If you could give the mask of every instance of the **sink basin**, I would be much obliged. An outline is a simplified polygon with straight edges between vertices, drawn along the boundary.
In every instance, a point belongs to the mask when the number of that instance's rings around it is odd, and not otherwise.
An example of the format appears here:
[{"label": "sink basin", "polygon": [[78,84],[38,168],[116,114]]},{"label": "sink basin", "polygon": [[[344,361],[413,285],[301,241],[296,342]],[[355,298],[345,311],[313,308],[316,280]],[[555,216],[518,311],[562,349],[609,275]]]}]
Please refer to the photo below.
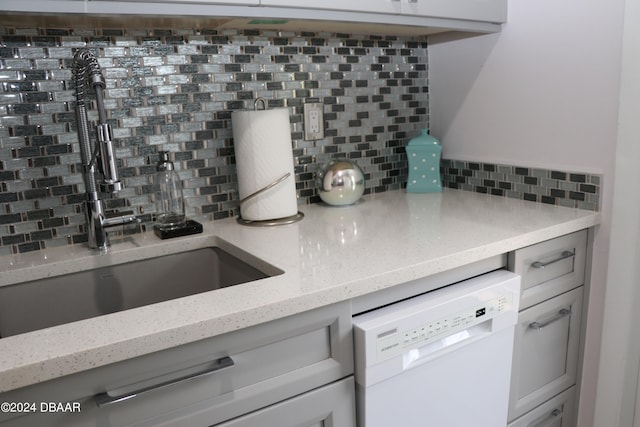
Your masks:
[{"label": "sink basin", "polygon": [[282,271],[236,249],[233,253],[239,253],[243,260],[216,246],[105,267],[8,286],[0,287],[0,338],[80,320],[231,286],[269,277],[284,273]]}]

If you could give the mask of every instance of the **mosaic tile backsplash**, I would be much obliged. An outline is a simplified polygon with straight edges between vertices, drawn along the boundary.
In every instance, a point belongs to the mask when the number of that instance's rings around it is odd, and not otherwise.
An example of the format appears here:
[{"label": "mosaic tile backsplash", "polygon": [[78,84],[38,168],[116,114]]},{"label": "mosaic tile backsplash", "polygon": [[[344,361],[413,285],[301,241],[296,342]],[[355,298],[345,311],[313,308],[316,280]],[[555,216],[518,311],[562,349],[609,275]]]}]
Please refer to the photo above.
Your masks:
[{"label": "mosaic tile backsplash", "polygon": [[[106,83],[106,107],[117,145],[118,167],[126,188],[106,205],[113,210],[132,210],[150,222],[154,211],[150,184],[159,150],[169,150],[185,187],[186,214],[201,220],[213,220],[237,214],[238,199],[231,121],[231,111],[252,108],[256,97],[268,99],[268,108],[289,107],[299,204],[318,201],[314,183],[314,172],[332,157],[343,156],[356,160],[366,173],[368,193],[400,188],[406,179],[406,160],[403,155],[406,141],[428,125],[427,42],[408,38],[244,30],[130,30],[89,30],[0,28],[0,182],[0,236],[2,253],[34,251],[45,247],[86,241],[83,211],[84,192],[75,122],[72,59],[76,48],[87,47],[96,50]],[[324,106],[325,138],[317,141],[303,140],[303,103],[320,101]]]},{"label": "mosaic tile backsplash", "polygon": [[[237,215],[238,199],[231,117],[232,111],[252,108],[256,97],[268,99],[268,106],[289,108],[298,198],[300,204],[319,202],[313,179],[318,168],[332,157],[350,157],[364,169],[367,180],[366,193],[403,188],[407,179],[406,142],[429,126],[427,45],[425,40],[401,37],[246,30],[114,29],[0,28],[0,255],[86,242],[83,208],[84,193],[74,107],[75,98],[71,62],[76,48],[87,47],[96,51],[106,83],[106,109],[116,140],[119,172],[126,188],[106,204],[113,211],[132,210],[149,223],[154,213],[151,184],[159,151],[168,149],[185,186],[186,215],[205,222]],[[597,176],[512,166],[443,160],[440,168],[446,187],[554,204],[598,210],[601,179]],[[320,102],[324,107],[325,138],[317,141],[304,141],[303,103]],[[89,111],[90,120],[96,120],[95,107]]]},{"label": "mosaic tile backsplash", "polygon": [[493,195],[516,198],[535,202],[596,211],[600,208],[601,176],[599,175],[535,168],[522,167],[509,165],[460,161],[444,159],[441,163],[441,175],[443,179],[443,185],[447,187]]}]

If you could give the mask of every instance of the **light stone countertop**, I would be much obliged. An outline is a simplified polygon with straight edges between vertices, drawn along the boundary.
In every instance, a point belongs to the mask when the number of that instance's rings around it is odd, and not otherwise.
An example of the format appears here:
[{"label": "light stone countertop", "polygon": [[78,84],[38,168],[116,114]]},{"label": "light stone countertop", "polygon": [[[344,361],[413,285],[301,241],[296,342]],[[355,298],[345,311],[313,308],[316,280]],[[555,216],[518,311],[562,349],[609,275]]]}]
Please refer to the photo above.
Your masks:
[{"label": "light stone countertop", "polygon": [[366,196],[358,204],[347,207],[331,207],[321,204],[301,206],[306,218],[295,224],[266,228],[242,226],[231,219],[206,223],[204,234],[161,241],[151,232],[128,237],[114,244],[108,254],[98,255],[81,244],[0,258],[0,286],[215,245],[233,245],[284,271],[282,275],[85,320],[0,339],[0,392],[6,391],[221,334],[363,295],[485,259],[545,240],[597,225],[601,219],[598,213],[455,190],[445,189],[442,194],[409,194],[402,190]]}]

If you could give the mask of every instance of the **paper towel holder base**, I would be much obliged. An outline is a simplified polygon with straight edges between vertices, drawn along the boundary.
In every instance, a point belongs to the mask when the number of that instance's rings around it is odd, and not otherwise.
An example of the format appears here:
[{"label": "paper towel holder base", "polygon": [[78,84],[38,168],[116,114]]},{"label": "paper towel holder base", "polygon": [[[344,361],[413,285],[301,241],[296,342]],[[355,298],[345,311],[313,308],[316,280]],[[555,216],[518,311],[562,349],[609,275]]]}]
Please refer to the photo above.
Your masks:
[{"label": "paper towel holder base", "polygon": [[274,226],[291,224],[300,221],[305,215],[301,212],[297,212],[296,214],[291,216],[280,218],[268,220],[247,220],[240,217],[237,218],[237,222],[242,225],[252,226],[259,227],[267,227]]},{"label": "paper towel holder base", "polygon": [[[237,222],[242,225],[259,226],[270,226],[290,224],[301,220],[304,216],[302,212],[298,212],[291,216],[281,218],[265,220],[247,220],[240,217],[237,218]],[[240,206],[247,201],[270,189],[284,181],[292,175],[288,172],[281,177],[262,188],[238,201]]]}]

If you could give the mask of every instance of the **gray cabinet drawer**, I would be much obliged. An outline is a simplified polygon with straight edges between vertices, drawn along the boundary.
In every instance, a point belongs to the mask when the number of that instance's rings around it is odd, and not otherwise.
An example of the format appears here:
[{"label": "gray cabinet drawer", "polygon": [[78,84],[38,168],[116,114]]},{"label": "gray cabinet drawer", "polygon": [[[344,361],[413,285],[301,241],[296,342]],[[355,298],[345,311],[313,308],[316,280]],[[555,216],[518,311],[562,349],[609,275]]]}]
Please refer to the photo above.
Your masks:
[{"label": "gray cabinet drawer", "polygon": [[[0,414],[0,423],[7,422],[14,426],[98,426],[152,425],[157,426],[210,426],[286,399],[352,374],[353,368],[350,306],[348,302],[326,307],[163,351],[6,393],[0,396],[2,401],[28,402],[80,402],[81,413],[57,414],[37,414],[11,419],[15,414]],[[107,399],[131,394],[136,397],[99,406],[96,396]]]},{"label": "gray cabinet drawer", "polygon": [[574,385],[576,381],[582,309],[583,286],[570,291],[520,312],[515,334],[509,409],[509,420],[516,419],[552,397]]},{"label": "gray cabinet drawer", "polygon": [[344,427],[356,427],[354,384],[353,376],[340,381],[323,387],[244,416],[218,425],[215,427],[263,427],[267,426],[288,427],[319,427],[323,426]]},{"label": "gray cabinet drawer", "polygon": [[587,241],[587,229],[517,250],[509,255],[509,269],[522,277],[522,283],[520,307],[523,309],[584,284]]},{"label": "gray cabinet drawer", "polygon": [[508,424],[508,427],[574,427],[576,422],[575,417],[575,386],[573,386],[514,421]]}]

